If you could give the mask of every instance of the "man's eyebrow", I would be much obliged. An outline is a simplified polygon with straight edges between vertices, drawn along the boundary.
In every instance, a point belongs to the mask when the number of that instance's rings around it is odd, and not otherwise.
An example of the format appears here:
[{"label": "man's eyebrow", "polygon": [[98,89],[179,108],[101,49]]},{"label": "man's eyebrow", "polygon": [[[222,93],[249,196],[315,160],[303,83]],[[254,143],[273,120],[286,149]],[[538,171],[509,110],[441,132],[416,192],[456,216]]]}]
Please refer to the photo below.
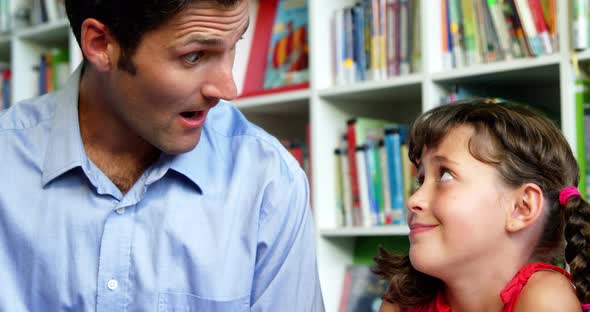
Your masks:
[{"label": "man's eyebrow", "polygon": [[197,43],[202,45],[211,46],[220,46],[224,44],[223,40],[218,38],[212,38],[206,37],[200,34],[192,34],[194,35],[190,35],[187,39],[183,41],[182,45],[184,46],[188,45],[192,43]]}]

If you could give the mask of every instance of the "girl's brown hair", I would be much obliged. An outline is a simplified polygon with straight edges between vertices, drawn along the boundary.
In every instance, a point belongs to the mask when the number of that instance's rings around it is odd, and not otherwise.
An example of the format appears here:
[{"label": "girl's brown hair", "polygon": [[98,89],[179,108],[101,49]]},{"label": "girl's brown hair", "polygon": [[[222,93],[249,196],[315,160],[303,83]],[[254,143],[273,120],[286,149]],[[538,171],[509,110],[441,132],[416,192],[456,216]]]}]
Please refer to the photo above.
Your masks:
[{"label": "girl's brown hair", "polygon": [[[495,167],[506,184],[515,188],[527,183],[534,183],[541,188],[546,199],[548,211],[543,232],[532,256],[537,260],[552,263],[558,262],[565,257],[565,261],[569,264],[579,300],[584,303],[590,302],[590,245],[586,247],[590,239],[590,205],[580,197],[571,197],[565,206],[559,204],[559,193],[566,186],[577,186],[579,180],[577,163],[566,140],[555,124],[544,116],[522,106],[506,102],[500,103],[487,99],[474,99],[437,107],[419,116],[412,126],[409,135],[409,158],[418,167],[423,147],[435,148],[453,128],[462,125],[473,126],[475,133],[469,142],[469,151],[477,159]],[[391,284],[388,291],[383,298],[404,308],[429,303],[443,287],[442,281],[418,271],[411,264],[408,256],[399,256],[381,249],[375,259],[374,272],[389,280]],[[564,238],[567,244],[563,254]]]}]

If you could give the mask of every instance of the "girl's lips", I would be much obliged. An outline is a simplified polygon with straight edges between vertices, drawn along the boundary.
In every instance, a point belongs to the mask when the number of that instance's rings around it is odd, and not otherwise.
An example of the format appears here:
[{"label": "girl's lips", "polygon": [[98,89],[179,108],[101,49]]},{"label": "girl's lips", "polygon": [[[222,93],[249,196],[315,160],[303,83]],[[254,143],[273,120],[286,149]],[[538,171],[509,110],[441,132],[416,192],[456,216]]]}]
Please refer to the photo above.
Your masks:
[{"label": "girl's lips", "polygon": [[439,225],[435,225],[421,224],[415,223],[410,225],[410,236],[412,236],[429,231],[437,227]]}]

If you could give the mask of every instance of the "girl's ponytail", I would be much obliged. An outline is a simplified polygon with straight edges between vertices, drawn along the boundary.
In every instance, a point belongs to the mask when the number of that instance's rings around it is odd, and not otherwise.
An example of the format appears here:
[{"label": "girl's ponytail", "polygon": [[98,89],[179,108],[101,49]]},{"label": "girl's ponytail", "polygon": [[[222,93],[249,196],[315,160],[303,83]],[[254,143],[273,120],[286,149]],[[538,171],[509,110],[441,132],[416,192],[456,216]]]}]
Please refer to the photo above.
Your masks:
[{"label": "girl's ponytail", "polygon": [[564,208],[564,216],[565,226],[564,233],[566,241],[565,255],[565,259],[569,266],[576,289],[576,293],[578,298],[582,304],[590,304],[590,204],[580,197],[579,193],[571,195],[564,199],[562,196],[563,190],[560,194],[560,203]]}]

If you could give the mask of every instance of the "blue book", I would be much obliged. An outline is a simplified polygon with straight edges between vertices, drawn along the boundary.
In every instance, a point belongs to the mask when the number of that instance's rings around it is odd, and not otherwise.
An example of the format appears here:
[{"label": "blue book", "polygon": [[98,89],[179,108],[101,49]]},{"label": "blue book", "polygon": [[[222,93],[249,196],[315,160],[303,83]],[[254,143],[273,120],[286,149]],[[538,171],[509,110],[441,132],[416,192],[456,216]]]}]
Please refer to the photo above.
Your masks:
[{"label": "blue book", "polygon": [[392,209],[392,224],[401,224],[405,223],[404,215],[405,207],[402,164],[401,148],[402,140],[401,138],[402,126],[396,125],[390,125],[385,128],[385,144],[388,162],[388,168],[390,180],[391,205]]},{"label": "blue book", "polygon": [[366,80],[365,74],[366,66],[365,40],[364,35],[364,9],[361,3],[357,3],[353,9],[353,19],[354,41],[354,54],[357,72],[357,77],[360,82]]},{"label": "blue book", "polygon": [[47,67],[46,58],[44,54],[42,54],[40,58],[39,71],[39,82],[38,80],[39,95],[44,95],[47,91],[47,86],[46,73]]}]

